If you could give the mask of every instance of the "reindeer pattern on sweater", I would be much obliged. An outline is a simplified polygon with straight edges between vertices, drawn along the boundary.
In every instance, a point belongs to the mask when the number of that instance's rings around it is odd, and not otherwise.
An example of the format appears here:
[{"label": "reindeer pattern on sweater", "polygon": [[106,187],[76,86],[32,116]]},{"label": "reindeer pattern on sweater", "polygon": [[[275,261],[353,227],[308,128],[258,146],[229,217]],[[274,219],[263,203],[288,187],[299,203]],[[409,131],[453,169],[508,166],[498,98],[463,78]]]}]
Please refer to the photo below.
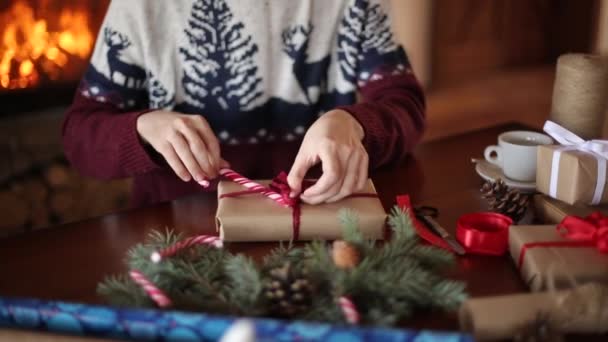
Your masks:
[{"label": "reindeer pattern on sweater", "polygon": [[125,111],[149,108],[173,110],[185,113],[203,115],[209,122],[223,144],[235,144],[282,140],[290,141],[302,136],[318,115],[337,106],[355,103],[357,89],[388,75],[411,72],[405,52],[394,40],[384,0],[305,0],[295,1],[273,0],[132,0],[128,1],[114,0],[111,4],[100,34],[90,65],[79,90],[83,95],[101,102],[110,102]]}]

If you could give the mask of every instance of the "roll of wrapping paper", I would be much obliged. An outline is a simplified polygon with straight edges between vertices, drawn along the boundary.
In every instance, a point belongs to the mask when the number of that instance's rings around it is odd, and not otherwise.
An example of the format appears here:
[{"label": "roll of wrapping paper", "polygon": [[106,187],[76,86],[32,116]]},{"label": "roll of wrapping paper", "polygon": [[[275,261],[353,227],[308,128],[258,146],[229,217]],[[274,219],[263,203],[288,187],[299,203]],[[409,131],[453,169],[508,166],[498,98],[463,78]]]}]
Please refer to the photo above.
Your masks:
[{"label": "roll of wrapping paper", "polygon": [[[108,337],[116,339],[167,341],[218,341],[229,327],[240,318],[186,312],[143,309],[135,309],[62,302],[47,301],[35,299],[0,298],[0,327],[16,328],[95,337]],[[313,322],[279,320],[262,318],[249,318],[255,328],[257,341],[331,341],[345,340],[378,342],[387,340],[396,341],[411,341],[415,340],[473,342],[471,336],[457,332],[441,332],[426,330],[391,329],[379,327],[355,327],[347,325],[335,325]]]},{"label": "roll of wrapping paper", "polygon": [[554,85],[551,112],[551,120],[556,122],[583,138],[587,140],[601,137],[608,101],[608,56],[603,56],[580,54],[565,54],[558,58],[557,67]]},{"label": "roll of wrapping paper", "polygon": [[545,316],[555,329],[563,333],[583,333],[596,334],[608,332],[608,285],[597,283],[588,283],[569,290],[529,293],[468,299],[460,308],[459,317],[461,329],[472,333],[477,341],[501,340],[514,337],[532,324],[540,316]]}]

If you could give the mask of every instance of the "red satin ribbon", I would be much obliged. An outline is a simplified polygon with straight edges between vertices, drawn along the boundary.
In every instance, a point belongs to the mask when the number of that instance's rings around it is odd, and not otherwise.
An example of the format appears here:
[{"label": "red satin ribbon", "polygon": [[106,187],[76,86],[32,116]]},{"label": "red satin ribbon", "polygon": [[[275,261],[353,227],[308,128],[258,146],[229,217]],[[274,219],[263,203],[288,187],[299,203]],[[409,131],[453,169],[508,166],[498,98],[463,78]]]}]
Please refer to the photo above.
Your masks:
[{"label": "red satin ribbon", "polygon": [[423,239],[431,244],[442,248],[447,250],[452,251],[452,249],[441,237],[434,233],[424,224],[417,219],[414,213],[414,209],[411,203],[409,195],[399,195],[396,199],[398,206],[403,210],[408,213],[409,216],[414,225],[414,228],[419,236]]},{"label": "red satin ribbon", "polygon": [[487,255],[502,255],[508,250],[508,227],[512,224],[512,220],[508,217],[497,213],[482,212],[478,213],[466,214],[459,218],[457,225],[456,236],[458,240],[465,248],[467,253],[471,253]]},{"label": "red satin ribbon", "polygon": [[556,229],[559,235],[569,240],[567,241],[533,242],[524,244],[521,249],[518,262],[518,268],[522,267],[526,251],[532,248],[539,247],[595,247],[601,253],[608,253],[608,218],[599,212],[595,212],[584,218],[576,216],[568,216],[563,219],[561,223],[557,225]]},{"label": "red satin ribbon", "polygon": [[[299,240],[301,218],[301,201],[299,197],[293,198],[290,197],[291,189],[287,181],[287,174],[284,172],[280,172],[267,187],[280,194],[285,200],[288,205],[288,207],[292,209],[292,216],[293,240]],[[264,190],[262,189],[258,190],[246,190],[224,194],[219,198],[233,198],[245,195],[260,193]],[[374,193],[353,193],[345,198],[362,197],[378,197],[378,195]],[[305,180],[302,185],[302,191],[315,184],[315,182]]]}]

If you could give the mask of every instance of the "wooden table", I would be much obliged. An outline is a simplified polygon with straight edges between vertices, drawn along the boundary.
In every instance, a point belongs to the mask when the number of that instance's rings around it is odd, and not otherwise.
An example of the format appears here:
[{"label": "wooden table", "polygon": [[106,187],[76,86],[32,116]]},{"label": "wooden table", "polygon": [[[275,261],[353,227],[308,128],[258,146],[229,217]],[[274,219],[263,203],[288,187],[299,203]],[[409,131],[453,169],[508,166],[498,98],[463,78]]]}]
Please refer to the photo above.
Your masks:
[{"label": "wooden table", "polygon": [[[91,303],[101,303],[95,292],[96,286],[105,276],[126,271],[122,262],[129,247],[142,241],[152,229],[173,228],[188,235],[214,232],[214,215],[216,208],[216,195],[209,193],[180,199],[172,202],[115,214],[10,238],[0,241],[0,296],[20,296]],[[409,193],[415,203],[436,206],[440,211],[440,223],[454,234],[456,220],[461,214],[485,209],[479,194],[479,187],[482,182],[475,172],[469,158],[481,156],[485,146],[496,142],[497,135],[503,131],[521,128],[518,124],[508,124],[424,144],[416,149],[413,158],[394,168],[379,171],[372,176],[386,210],[392,206],[396,195]],[[496,295],[527,291],[510,257],[494,257],[466,256],[458,258],[457,266],[447,272],[449,276],[466,281],[469,293],[473,296]],[[406,326],[418,328],[458,329],[456,314],[422,314],[407,322]],[[231,251],[244,253],[260,258],[276,243],[232,243],[227,246]]]}]

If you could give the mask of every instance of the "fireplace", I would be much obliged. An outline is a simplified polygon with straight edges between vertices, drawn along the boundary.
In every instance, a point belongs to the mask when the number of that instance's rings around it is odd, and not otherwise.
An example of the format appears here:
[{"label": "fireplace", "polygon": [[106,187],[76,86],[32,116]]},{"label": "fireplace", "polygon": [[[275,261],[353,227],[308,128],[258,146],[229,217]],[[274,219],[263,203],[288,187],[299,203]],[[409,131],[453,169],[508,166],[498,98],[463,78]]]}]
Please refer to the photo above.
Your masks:
[{"label": "fireplace", "polygon": [[106,183],[83,178],[70,168],[62,153],[60,132],[63,115],[70,103],[80,79],[85,71],[110,0],[12,0],[0,1],[0,236],[31,230],[115,211],[125,207],[128,195],[128,184],[124,181]]},{"label": "fireplace", "polygon": [[95,42],[96,36],[103,19],[109,0],[91,0],[87,1],[77,0],[14,0],[3,2],[0,6],[0,100],[3,104],[0,110],[1,115],[10,115],[58,105],[64,105],[69,102],[77,84],[86,67]]}]

